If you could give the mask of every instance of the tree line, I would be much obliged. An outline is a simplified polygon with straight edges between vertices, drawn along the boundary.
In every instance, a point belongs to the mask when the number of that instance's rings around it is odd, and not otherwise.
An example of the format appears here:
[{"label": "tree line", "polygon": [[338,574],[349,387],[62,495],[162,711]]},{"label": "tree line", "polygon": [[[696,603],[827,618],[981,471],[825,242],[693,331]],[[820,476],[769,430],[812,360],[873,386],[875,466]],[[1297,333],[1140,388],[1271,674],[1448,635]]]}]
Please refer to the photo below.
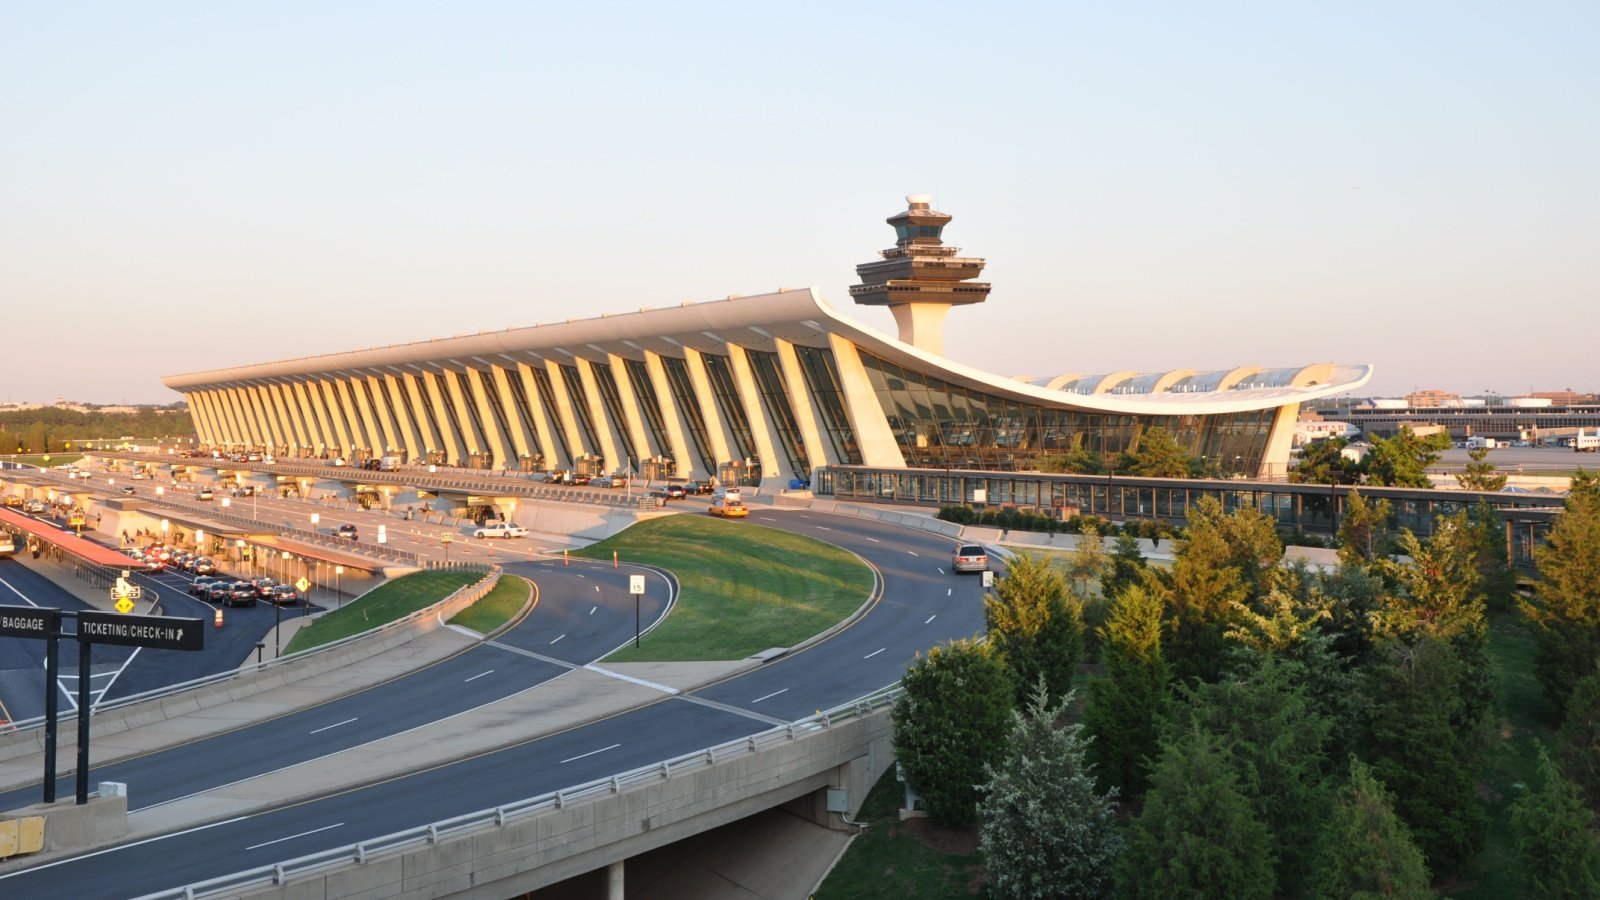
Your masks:
[{"label": "tree line", "polygon": [[[985,634],[935,648],[908,668],[893,715],[895,747],[907,780],[936,824],[978,826],[992,895],[1000,897],[1429,897],[1439,883],[1460,883],[1483,846],[1488,818],[1482,778],[1504,738],[1489,648],[1491,612],[1522,617],[1534,636],[1534,665],[1556,737],[1510,814],[1526,897],[1600,897],[1600,852],[1594,820],[1600,791],[1600,477],[1580,475],[1537,560],[1540,578],[1527,596],[1518,596],[1499,517],[1487,505],[1440,520],[1430,540],[1389,529],[1390,509],[1351,490],[1340,534],[1338,567],[1323,571],[1281,564],[1282,546],[1270,520],[1248,507],[1227,515],[1211,497],[1196,503],[1170,569],[1151,566],[1134,550],[1107,554],[1099,539],[1083,540],[1063,566],[1025,554],[1014,558],[985,601]],[[1073,679],[1088,677],[1081,701]]]},{"label": "tree line", "polygon": [[192,418],[182,403],[162,407],[144,406],[131,413],[74,410],[54,407],[0,412],[0,453],[56,453],[65,451],[67,442],[82,440],[115,440],[125,436],[144,439],[193,434]]}]

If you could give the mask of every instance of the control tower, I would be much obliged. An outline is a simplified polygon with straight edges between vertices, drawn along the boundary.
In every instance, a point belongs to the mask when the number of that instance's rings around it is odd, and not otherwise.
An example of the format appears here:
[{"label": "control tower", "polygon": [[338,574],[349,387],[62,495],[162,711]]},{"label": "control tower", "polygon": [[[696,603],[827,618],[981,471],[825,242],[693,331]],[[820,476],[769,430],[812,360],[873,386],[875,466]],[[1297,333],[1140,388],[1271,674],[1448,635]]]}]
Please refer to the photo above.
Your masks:
[{"label": "control tower", "polygon": [[883,259],[856,266],[861,283],[848,289],[858,304],[888,306],[899,327],[899,340],[936,355],[943,356],[942,329],[945,316],[953,305],[982,303],[990,291],[989,283],[969,281],[982,275],[985,259],[959,256],[960,248],[943,245],[941,232],[953,216],[931,209],[931,195],[913,194],[906,197],[909,208],[885,220],[896,230],[896,246],[881,252]]}]

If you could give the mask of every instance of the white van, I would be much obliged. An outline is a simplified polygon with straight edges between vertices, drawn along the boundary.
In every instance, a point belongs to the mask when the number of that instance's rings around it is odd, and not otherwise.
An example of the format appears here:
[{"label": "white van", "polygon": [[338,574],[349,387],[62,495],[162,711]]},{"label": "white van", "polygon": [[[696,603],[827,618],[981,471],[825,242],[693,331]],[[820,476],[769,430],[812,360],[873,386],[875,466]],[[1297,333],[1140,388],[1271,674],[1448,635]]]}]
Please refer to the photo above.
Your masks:
[{"label": "white van", "polygon": [[16,545],[15,540],[9,532],[0,531],[0,559],[13,557],[16,551]]}]

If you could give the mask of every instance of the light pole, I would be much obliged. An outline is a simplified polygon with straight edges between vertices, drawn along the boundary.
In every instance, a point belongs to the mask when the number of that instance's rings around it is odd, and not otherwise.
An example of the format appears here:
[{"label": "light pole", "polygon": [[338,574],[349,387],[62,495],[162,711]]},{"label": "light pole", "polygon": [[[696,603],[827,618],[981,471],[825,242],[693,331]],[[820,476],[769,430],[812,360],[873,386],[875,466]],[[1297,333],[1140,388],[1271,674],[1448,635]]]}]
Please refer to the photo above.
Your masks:
[{"label": "light pole", "polygon": [[336,590],[335,594],[336,602],[336,608],[342,607],[342,573],[345,568],[341,565],[336,565],[334,570],[336,577]]},{"label": "light pole", "polygon": [[[246,561],[245,549],[246,543],[243,539],[237,539],[236,544],[236,549],[239,560],[242,563]],[[247,574],[253,575],[253,558],[250,565],[247,570]]]},{"label": "light pole", "polygon": [[320,514],[314,512],[310,514],[311,529],[314,534],[318,529],[318,524],[320,521]]},{"label": "light pole", "polygon": [[450,545],[453,541],[453,535],[446,533],[441,536],[441,540],[444,550],[444,564],[448,567]]}]

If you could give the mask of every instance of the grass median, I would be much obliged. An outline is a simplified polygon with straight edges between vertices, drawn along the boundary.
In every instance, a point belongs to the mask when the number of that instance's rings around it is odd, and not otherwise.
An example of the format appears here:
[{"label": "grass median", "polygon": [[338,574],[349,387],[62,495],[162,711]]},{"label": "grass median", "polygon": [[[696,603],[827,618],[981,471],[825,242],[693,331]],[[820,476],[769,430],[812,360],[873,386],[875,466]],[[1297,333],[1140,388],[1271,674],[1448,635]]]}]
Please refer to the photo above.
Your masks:
[{"label": "grass median", "polygon": [[483,573],[457,570],[439,570],[413,573],[387,582],[341,608],[327,613],[297,632],[284,650],[285,654],[307,650],[384,625],[438,602],[457,590],[484,577]]},{"label": "grass median", "polygon": [[742,522],[735,523],[688,515],[674,515],[643,521],[576,554],[587,558],[609,560],[615,550],[623,561],[665,568],[677,577],[681,590],[676,607],[636,650],[631,645],[608,658],[613,662],[719,660],[741,659],[770,648],[792,646],[838,623],[868,600],[875,580],[871,570],[853,554],[813,539]]},{"label": "grass median", "polygon": [[523,607],[529,599],[531,584],[524,578],[512,575],[503,575],[489,593],[449,620],[450,624],[470,629],[487,635],[511,620]]}]

